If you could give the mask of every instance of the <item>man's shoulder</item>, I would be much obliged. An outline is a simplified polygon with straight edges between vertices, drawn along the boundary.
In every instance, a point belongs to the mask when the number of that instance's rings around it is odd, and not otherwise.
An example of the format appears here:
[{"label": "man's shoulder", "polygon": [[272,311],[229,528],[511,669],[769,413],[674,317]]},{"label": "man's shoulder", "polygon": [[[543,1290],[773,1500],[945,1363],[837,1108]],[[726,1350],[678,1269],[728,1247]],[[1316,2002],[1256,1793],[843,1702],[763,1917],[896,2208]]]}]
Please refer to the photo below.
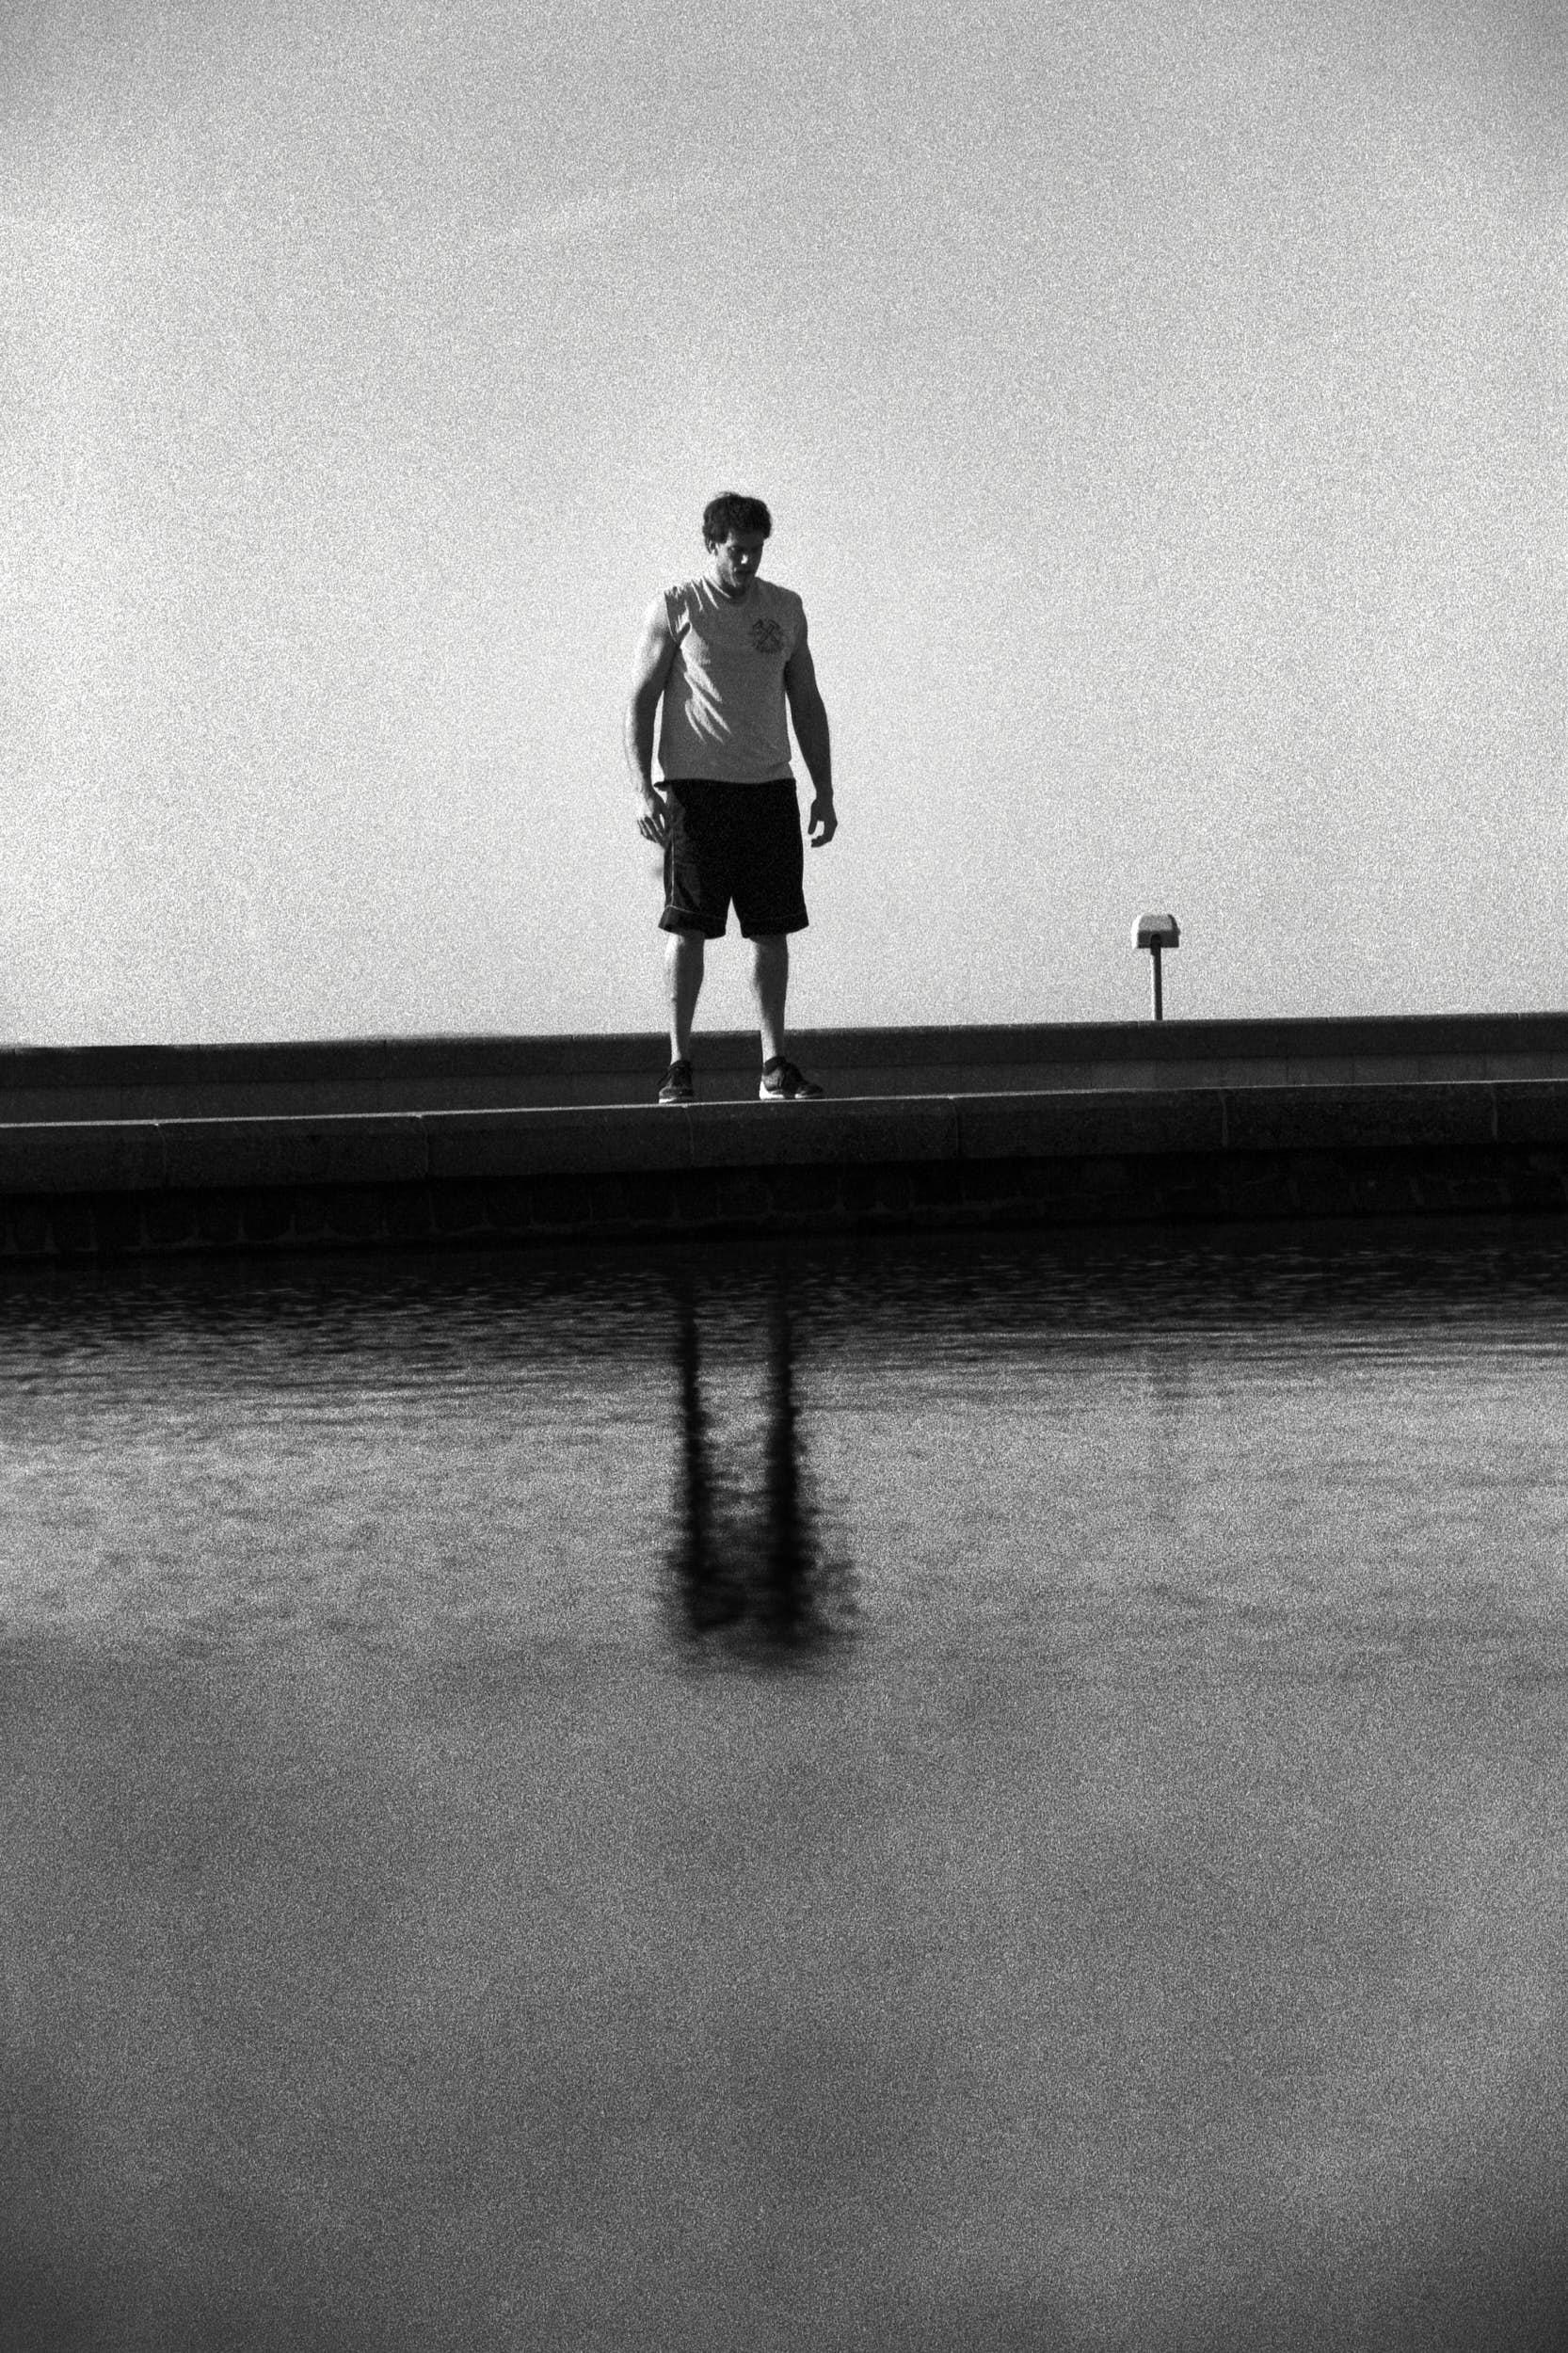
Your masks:
[{"label": "man's shoulder", "polygon": [[756,585],[760,610],[759,623],[766,625],[771,632],[777,632],[787,651],[792,653],[806,631],[806,616],[803,600],[797,592],[774,582],[758,579]]},{"label": "man's shoulder", "polygon": [[706,584],[699,577],[667,585],[655,600],[655,610],[662,608],[671,632],[679,637],[690,628],[694,619],[712,600],[704,594]]}]

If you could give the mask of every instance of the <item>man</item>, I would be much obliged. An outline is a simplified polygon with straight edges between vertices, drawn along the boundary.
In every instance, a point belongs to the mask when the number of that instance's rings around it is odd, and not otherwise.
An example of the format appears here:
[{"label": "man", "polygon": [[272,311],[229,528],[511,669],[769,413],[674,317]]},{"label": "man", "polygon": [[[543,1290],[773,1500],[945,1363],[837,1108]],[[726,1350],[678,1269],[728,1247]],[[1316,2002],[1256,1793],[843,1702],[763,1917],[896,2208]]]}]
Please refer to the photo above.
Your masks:
[{"label": "man", "polygon": [[[785,708],[815,789],[808,822],[813,848],[826,845],[836,832],[828,717],[817,685],[800,597],[760,577],[759,564],[773,524],[764,502],[729,491],[712,501],[702,516],[707,569],[657,598],[645,619],[625,720],[625,748],[635,792],[639,833],[664,850],[666,964],[672,1060],[658,1097],[662,1104],[690,1103],[695,1096],[690,1037],[704,970],[705,941],[725,936],[731,900],[751,950],[762,1058],[760,1096],[770,1102],[819,1099],[824,1092],[785,1056],[788,935],[806,927],[803,843]],[[651,776],[655,715],[662,697],[659,787]]]}]

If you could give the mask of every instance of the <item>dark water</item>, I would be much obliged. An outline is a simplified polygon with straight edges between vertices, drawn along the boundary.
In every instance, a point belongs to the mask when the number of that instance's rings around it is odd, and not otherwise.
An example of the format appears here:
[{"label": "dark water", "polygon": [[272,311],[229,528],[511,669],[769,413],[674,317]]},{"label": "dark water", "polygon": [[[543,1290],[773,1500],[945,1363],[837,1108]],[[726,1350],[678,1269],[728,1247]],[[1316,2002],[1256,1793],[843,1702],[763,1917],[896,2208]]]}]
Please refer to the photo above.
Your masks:
[{"label": "dark water", "polygon": [[0,1297],[0,1917],[8,2019],[0,2346],[1544,2346],[1568,2311],[1563,1699],[1568,1684],[1568,1236],[1520,1227],[1048,1248],[1010,1242],[127,1273],[15,1285]]}]

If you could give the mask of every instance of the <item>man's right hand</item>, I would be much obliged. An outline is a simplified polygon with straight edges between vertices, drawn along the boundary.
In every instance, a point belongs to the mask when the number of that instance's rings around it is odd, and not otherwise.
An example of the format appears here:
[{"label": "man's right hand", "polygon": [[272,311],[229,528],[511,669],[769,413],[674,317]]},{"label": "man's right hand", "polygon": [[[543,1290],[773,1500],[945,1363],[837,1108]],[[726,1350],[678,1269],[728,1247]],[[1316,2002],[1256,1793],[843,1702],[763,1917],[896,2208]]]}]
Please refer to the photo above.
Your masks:
[{"label": "man's right hand", "polygon": [[668,820],[664,797],[650,785],[646,785],[637,792],[638,830],[646,840],[663,846],[668,840]]}]

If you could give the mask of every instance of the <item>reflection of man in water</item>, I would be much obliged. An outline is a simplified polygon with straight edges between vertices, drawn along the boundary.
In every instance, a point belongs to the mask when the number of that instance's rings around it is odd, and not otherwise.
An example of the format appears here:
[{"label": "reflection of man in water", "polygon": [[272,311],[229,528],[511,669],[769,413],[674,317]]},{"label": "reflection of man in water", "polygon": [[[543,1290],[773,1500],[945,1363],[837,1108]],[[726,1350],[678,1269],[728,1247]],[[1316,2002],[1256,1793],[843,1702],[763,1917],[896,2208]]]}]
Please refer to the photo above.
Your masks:
[{"label": "reflection of man in water", "polygon": [[[801,825],[791,762],[786,706],[815,789],[808,821],[813,847],[825,846],[836,831],[828,719],[817,684],[801,598],[759,575],[761,552],[773,526],[764,502],[729,491],[709,503],[701,526],[709,559],[704,574],[664,591],[648,611],[636,654],[624,733],[641,834],[664,850],[666,969],[672,1060],[658,1099],[674,1105],[694,1099],[690,1037],[704,970],[705,940],[725,936],[732,899],[744,936],[753,943],[753,982],[760,1029],[763,1100],[818,1098],[822,1092],[784,1054],[790,933],[807,928]],[[662,787],[652,777],[654,714],[663,698],[659,749]]]},{"label": "reflection of man in water", "polygon": [[[680,1533],[672,1561],[689,1629],[699,1636],[723,1628],[750,1633],[770,1652],[802,1651],[827,1632],[828,1589],[843,1582],[844,1565],[825,1561],[807,1496],[794,1390],[792,1332],[788,1302],[781,1279],[770,1301],[768,1322],[768,1382],[760,1493],[746,1467],[734,1482],[721,1481],[703,1396],[697,1321],[690,1284],[682,1281],[679,1293],[679,1358],[681,1413]],[[726,1492],[730,1482],[760,1502],[760,1511],[735,1512]]]}]

